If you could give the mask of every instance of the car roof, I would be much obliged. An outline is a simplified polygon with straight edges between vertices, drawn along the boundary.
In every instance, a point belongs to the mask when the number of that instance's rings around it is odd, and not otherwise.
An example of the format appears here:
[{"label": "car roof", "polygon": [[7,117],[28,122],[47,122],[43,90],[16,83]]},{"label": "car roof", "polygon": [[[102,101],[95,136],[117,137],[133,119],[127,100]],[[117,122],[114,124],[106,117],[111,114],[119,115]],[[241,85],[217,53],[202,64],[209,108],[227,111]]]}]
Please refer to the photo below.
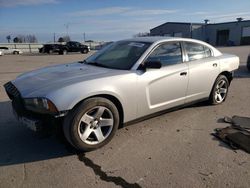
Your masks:
[{"label": "car roof", "polygon": [[156,36],[150,36],[148,37],[137,37],[124,40],[121,41],[127,41],[144,42],[157,43],[169,41],[183,41],[191,42],[202,43],[200,44],[210,45],[200,40],[189,38],[173,37]]},{"label": "car roof", "polygon": [[162,42],[173,41],[177,41],[192,42],[207,46],[208,47],[213,50],[214,55],[217,56],[221,55],[221,52],[220,52],[215,48],[209,44],[203,41],[195,39],[188,38],[172,37],[156,36],[150,36],[148,37],[137,37],[129,39],[123,40],[121,41],[125,41],[142,42],[147,42],[154,43],[156,45]]},{"label": "car roof", "polygon": [[125,41],[133,41],[144,42],[148,42],[152,43],[160,41],[164,41],[170,39],[178,39],[175,37],[167,37],[155,36],[151,36],[149,37],[137,37],[124,40]]}]

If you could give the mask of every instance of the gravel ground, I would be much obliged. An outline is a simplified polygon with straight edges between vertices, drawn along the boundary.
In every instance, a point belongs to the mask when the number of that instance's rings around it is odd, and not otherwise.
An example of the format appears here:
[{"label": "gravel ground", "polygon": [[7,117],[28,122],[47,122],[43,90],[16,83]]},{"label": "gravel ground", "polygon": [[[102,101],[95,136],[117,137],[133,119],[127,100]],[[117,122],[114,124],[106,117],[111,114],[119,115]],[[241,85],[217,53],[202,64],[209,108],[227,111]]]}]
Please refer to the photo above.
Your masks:
[{"label": "gravel ground", "polygon": [[14,78],[21,73],[42,67],[56,64],[82,60],[86,56],[81,54],[75,54],[63,56],[55,55],[41,55],[37,54],[16,56],[10,55],[0,57],[0,188],[17,187],[91,187],[165,187],[241,187],[250,187],[250,155],[240,150],[236,153],[210,135],[214,129],[228,126],[219,120],[225,116],[240,115],[250,117],[250,74],[246,70],[245,64],[247,55],[250,51],[250,46],[242,47],[219,48],[224,52],[236,54],[241,57],[241,67],[232,83],[227,101],[221,105],[213,106],[208,106],[202,103],[185,108],[128,126],[118,130],[117,134],[109,144],[95,151],[86,153],[78,153],[54,137],[43,137],[34,133],[18,123],[12,114],[10,102],[2,86],[6,82]]}]

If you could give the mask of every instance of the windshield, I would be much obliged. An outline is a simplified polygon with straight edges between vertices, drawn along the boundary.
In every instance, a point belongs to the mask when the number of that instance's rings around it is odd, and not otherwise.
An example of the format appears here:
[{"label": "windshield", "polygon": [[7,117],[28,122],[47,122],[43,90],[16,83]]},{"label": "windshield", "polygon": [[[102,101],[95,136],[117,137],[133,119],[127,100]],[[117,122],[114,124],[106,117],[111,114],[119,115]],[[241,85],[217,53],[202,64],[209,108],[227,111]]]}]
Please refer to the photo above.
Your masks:
[{"label": "windshield", "polygon": [[145,42],[125,41],[117,41],[119,42],[112,43],[105,47],[101,50],[96,53],[85,60],[85,63],[103,67],[115,69],[128,70],[132,68],[132,67],[141,56],[151,44],[152,43]]}]

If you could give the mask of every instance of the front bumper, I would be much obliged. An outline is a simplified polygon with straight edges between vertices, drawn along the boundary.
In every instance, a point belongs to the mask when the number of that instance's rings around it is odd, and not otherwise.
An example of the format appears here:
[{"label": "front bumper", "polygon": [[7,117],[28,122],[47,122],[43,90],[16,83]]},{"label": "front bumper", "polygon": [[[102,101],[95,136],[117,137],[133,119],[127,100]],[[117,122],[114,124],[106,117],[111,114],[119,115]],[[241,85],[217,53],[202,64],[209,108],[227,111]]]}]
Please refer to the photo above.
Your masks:
[{"label": "front bumper", "polygon": [[43,125],[42,121],[37,119],[32,118],[28,117],[30,118],[23,116],[18,116],[15,110],[14,109],[13,107],[13,113],[17,120],[31,130],[35,132],[39,132],[37,131],[42,130]]},{"label": "front bumper", "polygon": [[62,117],[64,114],[61,113],[53,115],[47,114],[41,114],[30,111],[25,108],[24,102],[22,97],[20,93],[16,87],[10,82],[9,82],[4,85],[7,94],[12,101],[12,107],[14,116],[18,119],[17,120],[23,124],[24,124],[29,128],[34,131],[37,131],[42,129],[46,126],[49,125],[54,122],[57,117]]}]

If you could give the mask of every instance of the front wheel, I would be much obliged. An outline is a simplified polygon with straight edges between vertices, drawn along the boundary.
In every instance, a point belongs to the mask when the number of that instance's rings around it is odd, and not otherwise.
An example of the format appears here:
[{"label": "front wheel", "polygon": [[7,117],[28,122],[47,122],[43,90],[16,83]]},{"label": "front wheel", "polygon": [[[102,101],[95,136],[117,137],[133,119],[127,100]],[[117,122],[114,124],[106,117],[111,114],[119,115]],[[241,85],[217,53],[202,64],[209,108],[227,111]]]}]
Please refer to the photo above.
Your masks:
[{"label": "front wheel", "polygon": [[65,118],[63,126],[64,133],[66,138],[69,142],[73,146],[78,149],[84,151],[88,151],[96,149],[106,144],[111,140],[119,126],[119,114],[117,109],[115,105],[109,100],[104,98],[97,97],[88,99],[83,102],[77,107]]},{"label": "front wheel", "polygon": [[87,54],[88,52],[87,48],[86,50],[85,48],[82,52],[82,53]]},{"label": "front wheel", "polygon": [[212,90],[210,96],[209,101],[210,103],[215,105],[220,104],[225,101],[226,98],[228,93],[229,86],[229,82],[226,76],[222,75],[219,75],[215,82]]}]

